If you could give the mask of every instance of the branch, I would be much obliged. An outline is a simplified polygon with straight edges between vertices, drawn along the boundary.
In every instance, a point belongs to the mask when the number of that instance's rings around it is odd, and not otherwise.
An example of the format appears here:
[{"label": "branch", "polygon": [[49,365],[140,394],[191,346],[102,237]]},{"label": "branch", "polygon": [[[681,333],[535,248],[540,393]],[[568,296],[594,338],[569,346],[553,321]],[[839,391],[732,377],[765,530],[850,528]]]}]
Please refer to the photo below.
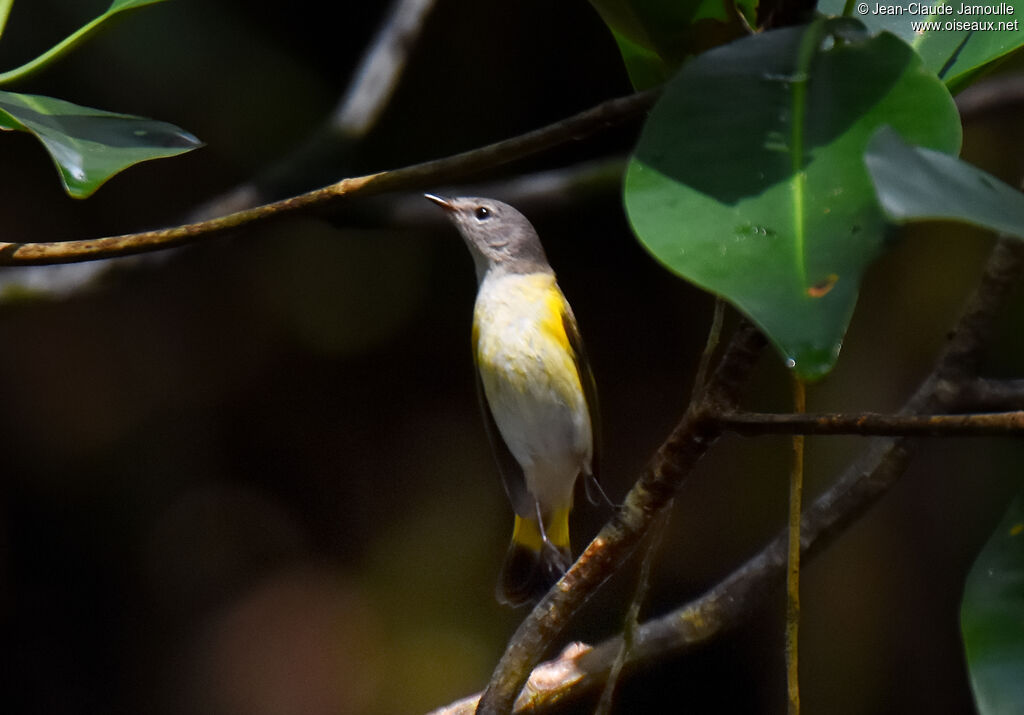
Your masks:
[{"label": "branch", "polygon": [[976,378],[972,380],[961,382],[956,385],[955,395],[951,395],[951,401],[958,410],[967,411],[985,411],[1024,410],[1024,379],[1007,379],[1003,380],[986,378]]},{"label": "branch", "polygon": [[[626,156],[616,155],[547,170],[511,176],[497,180],[474,183],[462,183],[457,187],[435,186],[442,195],[466,195],[491,197],[518,207],[531,216],[569,210],[583,202],[605,199],[620,189],[627,160]],[[395,194],[359,203],[358,211],[353,207],[354,219],[379,225],[423,230],[451,226],[448,217],[442,214],[416,194]]]},{"label": "branch", "polygon": [[330,208],[356,195],[365,196],[391,191],[421,189],[448,182],[591,135],[638,117],[648,110],[658,96],[659,90],[655,89],[605,102],[564,120],[510,139],[451,156],[394,170],[345,179],[325,187],[290,198],[209,220],[166,229],[101,238],[59,242],[36,243],[0,242],[0,265],[37,265],[79,262],[155,251],[233,232],[243,227],[300,213]]},{"label": "branch", "polygon": [[[635,670],[650,662],[689,651],[737,625],[783,582],[788,534],[784,529],[762,551],[701,597],[668,614],[645,623],[637,629],[628,655],[627,670]],[[951,394],[949,377],[976,368],[984,347],[990,341],[998,312],[1024,272],[1024,244],[1004,237],[996,244],[977,290],[968,302],[945,349],[940,354],[932,370],[901,410],[901,415],[927,414],[947,406]],[[802,521],[802,551],[805,559],[813,559],[837,535],[884,495],[905,471],[912,449],[906,437],[875,440],[869,450],[841,475],[836,483],[805,509]],[[602,683],[622,647],[621,637],[615,637],[590,650],[578,646],[545,667],[544,673],[565,673],[561,681],[533,680],[515,705],[535,713],[592,691]],[[555,637],[565,622],[548,623],[547,612],[559,613],[571,593],[568,575],[520,627],[498,669],[501,675],[509,671],[505,661],[517,656],[524,628],[537,620],[550,626],[549,641]],[[501,693],[501,699],[484,700],[479,712],[509,712],[519,689],[511,682],[493,680],[485,697],[492,691]],[[745,361],[726,355],[719,370],[733,373],[731,396],[735,396],[736,379],[745,372]],[[475,695],[439,712],[469,713],[477,702]],[[590,553],[618,518],[587,548]],[[673,434],[669,443],[692,417],[691,411]],[[736,335],[729,352],[746,339]],[[707,434],[714,435],[714,425],[702,425]],[[627,509],[639,487],[639,483],[627,499]],[[711,389],[720,390],[718,374]],[[582,567],[582,556],[570,575]],[[641,481],[650,476],[650,468]]]},{"label": "branch", "polygon": [[992,436],[1024,434],[1024,411],[957,415],[917,415],[868,413],[845,414],[775,414],[740,412],[721,415],[717,418],[723,429],[746,435],[776,434],[910,436],[946,437],[953,436]]},{"label": "branch", "polygon": [[205,203],[189,215],[194,222],[253,207],[276,197],[314,185],[309,176],[330,166],[336,171],[339,164],[355,144],[369,133],[389,103],[393,95],[427,18],[437,0],[395,0],[355,71],[351,82],[326,123],[297,148],[252,179]]},{"label": "branch", "polygon": [[537,605],[517,629],[498,665],[477,709],[481,713],[508,713],[534,666],[592,592],[621,565],[697,463],[722,432],[710,415],[736,405],[740,388],[754,365],[765,343],[764,337],[750,324],[744,321],[738,328],[715,373],[704,390],[702,399],[691,407],[656,453],[626,498],[624,504],[598,534],[573,566]]}]

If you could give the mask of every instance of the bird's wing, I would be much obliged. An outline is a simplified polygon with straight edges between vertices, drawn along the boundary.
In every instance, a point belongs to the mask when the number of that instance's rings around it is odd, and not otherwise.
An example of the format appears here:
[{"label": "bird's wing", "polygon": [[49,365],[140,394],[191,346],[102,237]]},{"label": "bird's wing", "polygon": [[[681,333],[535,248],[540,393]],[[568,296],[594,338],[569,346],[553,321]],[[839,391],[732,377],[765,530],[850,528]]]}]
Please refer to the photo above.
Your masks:
[{"label": "bird's wing", "polygon": [[570,306],[563,298],[562,323],[575,363],[587,408],[591,426],[592,450],[590,473],[584,475],[587,498],[593,503],[608,500],[598,482],[599,466],[599,455],[601,439],[601,430],[596,385],[578,327]]}]

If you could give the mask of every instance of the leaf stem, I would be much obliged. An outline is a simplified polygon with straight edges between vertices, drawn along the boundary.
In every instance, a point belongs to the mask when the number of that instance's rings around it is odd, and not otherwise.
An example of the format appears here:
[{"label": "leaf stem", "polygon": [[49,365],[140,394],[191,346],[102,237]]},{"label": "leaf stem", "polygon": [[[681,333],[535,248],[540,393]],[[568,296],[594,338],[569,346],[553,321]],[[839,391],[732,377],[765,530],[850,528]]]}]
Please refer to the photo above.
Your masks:
[{"label": "leaf stem", "polygon": [[[104,23],[112,17],[126,11],[136,9],[144,5],[153,4],[163,0],[153,0],[149,2],[129,6],[123,5],[117,8],[114,4],[106,11],[86,24],[57,44],[39,56],[20,66],[0,74],[0,85],[4,85],[24,78],[40,70],[48,64],[58,59],[72,50],[88,38]],[[13,0],[0,0],[0,32],[1,34]]]},{"label": "leaf stem", "polygon": [[800,43],[795,71],[792,81],[792,98],[791,111],[792,121],[790,146],[791,164],[794,180],[792,190],[792,205],[794,216],[794,234],[796,267],[799,278],[799,286],[802,294],[807,286],[805,246],[804,196],[806,191],[804,167],[804,139],[807,104],[807,87],[810,77],[810,65],[823,33],[824,20],[820,18],[809,24]]},{"label": "leaf stem", "polygon": [[[802,494],[804,459],[804,436],[797,434],[792,437],[793,461],[790,479],[786,621],[786,643],[785,650],[787,670],[787,681],[788,715],[799,715],[800,711],[798,653],[798,643],[800,612],[799,579],[800,575]],[[805,383],[798,377],[794,376],[793,387],[794,411],[799,414],[806,412],[806,392]]]}]

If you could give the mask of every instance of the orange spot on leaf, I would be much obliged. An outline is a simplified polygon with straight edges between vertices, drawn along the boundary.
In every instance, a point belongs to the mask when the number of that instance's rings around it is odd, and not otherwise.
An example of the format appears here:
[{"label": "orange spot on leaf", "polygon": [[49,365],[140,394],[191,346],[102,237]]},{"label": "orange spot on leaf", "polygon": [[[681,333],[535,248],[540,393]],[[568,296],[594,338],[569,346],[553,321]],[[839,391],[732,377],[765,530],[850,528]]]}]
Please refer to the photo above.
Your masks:
[{"label": "orange spot on leaf", "polygon": [[813,298],[820,298],[830,292],[840,278],[837,274],[830,274],[827,278],[814,284],[807,288],[807,295]]}]

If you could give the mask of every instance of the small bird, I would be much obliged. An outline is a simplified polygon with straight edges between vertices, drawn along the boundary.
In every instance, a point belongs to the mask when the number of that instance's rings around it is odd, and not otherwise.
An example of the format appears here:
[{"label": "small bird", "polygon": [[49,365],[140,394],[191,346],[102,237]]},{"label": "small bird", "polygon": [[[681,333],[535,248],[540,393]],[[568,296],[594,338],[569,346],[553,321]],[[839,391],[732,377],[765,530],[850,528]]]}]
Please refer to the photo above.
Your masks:
[{"label": "small bird", "polygon": [[574,315],[558,285],[533,225],[512,206],[492,199],[471,197],[445,198],[426,193],[425,197],[444,209],[461,234],[473,256],[479,283],[473,319],[472,340],[482,409],[505,489],[515,512],[514,530],[497,589],[498,601],[514,606],[537,600],[571,565],[568,519],[577,477],[583,474],[588,491],[597,486],[595,445],[597,429],[596,391]]}]

